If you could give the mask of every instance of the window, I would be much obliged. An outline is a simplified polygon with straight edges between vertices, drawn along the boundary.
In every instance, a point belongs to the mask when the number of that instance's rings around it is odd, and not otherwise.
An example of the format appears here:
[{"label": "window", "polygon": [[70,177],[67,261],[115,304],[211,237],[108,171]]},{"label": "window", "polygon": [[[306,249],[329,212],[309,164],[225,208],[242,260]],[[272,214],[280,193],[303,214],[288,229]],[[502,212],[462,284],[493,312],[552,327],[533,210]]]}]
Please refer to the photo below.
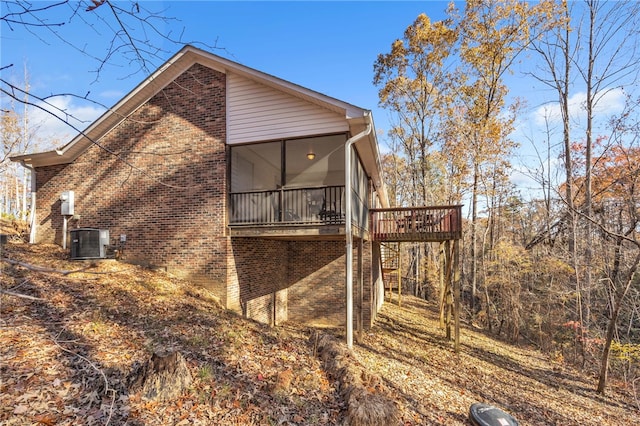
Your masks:
[{"label": "window", "polygon": [[[298,188],[332,186],[344,185],[344,145],[346,141],[346,135],[337,135],[325,136],[239,146],[233,146],[231,150],[231,193],[241,192],[274,190],[282,187],[287,188]],[[283,181],[283,167],[285,172]]]},{"label": "window", "polygon": [[344,185],[344,145],[346,141],[346,135],[327,136],[301,139],[287,140],[285,144],[285,186],[289,188],[324,186]]},{"label": "window", "polygon": [[281,186],[281,142],[273,142],[271,143],[265,143],[241,146],[233,146],[231,153],[231,192],[241,192],[265,190],[275,190]]},{"label": "window", "polygon": [[[258,223],[262,224],[278,222],[329,222],[338,223],[344,221],[344,209],[345,201],[344,186],[345,182],[344,147],[346,140],[346,134],[287,140],[236,146],[231,146],[231,164],[230,205],[231,223]],[[354,163],[359,166],[357,159]]]}]

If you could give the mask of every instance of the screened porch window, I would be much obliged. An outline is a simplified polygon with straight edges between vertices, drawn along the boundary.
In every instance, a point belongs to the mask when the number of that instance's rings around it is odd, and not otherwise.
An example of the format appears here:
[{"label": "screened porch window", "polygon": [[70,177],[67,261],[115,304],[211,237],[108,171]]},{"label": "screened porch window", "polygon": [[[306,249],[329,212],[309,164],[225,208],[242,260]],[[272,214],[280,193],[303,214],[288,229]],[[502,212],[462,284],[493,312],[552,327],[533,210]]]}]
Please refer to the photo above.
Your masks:
[{"label": "screened porch window", "polygon": [[260,190],[273,190],[281,187],[282,170],[281,159],[281,142],[274,142],[270,143],[266,143],[233,147],[231,151],[231,192],[244,192]]},{"label": "screened porch window", "polygon": [[346,141],[345,134],[295,139],[231,147],[231,223],[267,224],[277,222],[306,223],[340,223],[344,221],[344,160],[344,145]]},{"label": "screened porch window", "polygon": [[330,136],[291,140],[285,141],[285,186],[291,188],[322,186],[344,185],[344,144],[347,140],[343,134]]},{"label": "screened porch window", "polygon": [[346,140],[346,135],[333,135],[319,137],[289,140],[231,147],[231,192],[243,192],[278,189],[282,187],[291,188],[344,185],[344,144]]}]

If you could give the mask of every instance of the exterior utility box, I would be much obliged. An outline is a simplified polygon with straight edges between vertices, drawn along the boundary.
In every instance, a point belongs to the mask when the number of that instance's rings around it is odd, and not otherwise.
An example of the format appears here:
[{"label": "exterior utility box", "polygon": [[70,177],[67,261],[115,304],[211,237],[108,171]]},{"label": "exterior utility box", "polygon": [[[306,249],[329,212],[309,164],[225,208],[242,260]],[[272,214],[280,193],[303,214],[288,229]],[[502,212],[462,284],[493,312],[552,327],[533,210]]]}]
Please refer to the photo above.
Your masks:
[{"label": "exterior utility box", "polygon": [[61,214],[64,216],[74,216],[74,191],[63,191],[60,197],[61,205]]}]

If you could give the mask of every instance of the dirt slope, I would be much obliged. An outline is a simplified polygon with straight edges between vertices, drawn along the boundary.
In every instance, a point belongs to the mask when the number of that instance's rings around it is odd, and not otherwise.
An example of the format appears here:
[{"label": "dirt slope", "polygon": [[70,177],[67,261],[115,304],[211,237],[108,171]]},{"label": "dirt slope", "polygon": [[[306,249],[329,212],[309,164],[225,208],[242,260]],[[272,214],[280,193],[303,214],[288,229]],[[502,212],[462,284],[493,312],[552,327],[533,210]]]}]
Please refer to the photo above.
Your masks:
[{"label": "dirt slope", "polygon": [[[61,425],[157,425],[339,424],[343,407],[309,342],[309,330],[288,327],[272,328],[245,320],[221,308],[207,291],[161,273],[113,261],[105,261],[81,274],[38,273],[3,263],[0,302],[0,378],[0,425],[56,424]],[[164,403],[144,401],[137,395],[127,393],[125,380],[136,362],[143,363],[157,350],[179,350],[186,359],[194,379],[192,388],[177,400]],[[3,255],[21,261],[66,271],[91,266],[86,263],[68,261],[60,248],[50,245],[8,244]],[[10,295],[7,291],[29,297]]]},{"label": "dirt slope", "polygon": [[373,333],[367,334],[355,351],[359,361],[364,367],[382,377],[389,393],[395,395],[407,420],[415,424],[468,425],[467,415],[469,406],[475,402],[483,402],[495,405],[512,414],[523,426],[560,425],[616,425],[640,425],[640,414],[638,403],[629,392],[614,388],[608,398],[595,394],[596,379],[582,375],[568,367],[554,363],[538,352],[512,346],[495,340],[477,331],[463,328],[461,335],[461,353],[456,354],[440,329],[434,306],[422,300],[404,296],[401,308],[396,305],[397,301],[385,305]]},{"label": "dirt slope", "polygon": [[[96,263],[69,262],[59,246],[10,243],[3,249],[3,256],[31,264],[67,271],[90,267],[86,271],[75,273],[36,272],[19,265],[0,263],[0,424],[7,425],[214,425],[338,425],[344,422],[345,408],[333,381],[324,370],[314,348],[316,331],[291,324],[273,328],[242,319],[218,306],[213,296],[203,289],[165,274],[113,261]],[[405,425],[469,425],[466,416],[470,404],[477,401],[490,402],[512,413],[524,425],[637,425],[640,414],[632,397],[618,393],[602,399],[592,391],[594,379],[582,377],[572,370],[550,363],[541,354],[509,346],[470,330],[462,330],[463,353],[455,355],[437,327],[433,306],[414,298],[404,297],[402,308],[387,303],[374,330],[364,336],[355,351],[355,362],[381,378],[376,390],[395,399]],[[126,377],[133,368],[156,351],[178,350],[184,355],[194,380],[191,388],[178,399],[165,403],[146,401],[127,391]]]}]

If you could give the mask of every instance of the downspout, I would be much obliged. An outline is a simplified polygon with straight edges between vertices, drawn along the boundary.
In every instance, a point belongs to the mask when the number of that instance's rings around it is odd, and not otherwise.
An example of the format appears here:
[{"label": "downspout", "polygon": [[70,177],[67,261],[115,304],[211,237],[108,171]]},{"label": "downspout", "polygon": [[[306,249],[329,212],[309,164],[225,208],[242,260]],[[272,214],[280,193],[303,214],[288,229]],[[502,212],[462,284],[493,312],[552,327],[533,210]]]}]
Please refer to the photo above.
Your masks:
[{"label": "downspout", "polygon": [[36,237],[36,188],[36,173],[35,168],[26,164],[24,160],[20,160],[20,164],[31,172],[31,208],[29,221],[30,223],[30,228],[29,243],[34,245]]},{"label": "downspout", "polygon": [[366,127],[363,131],[348,139],[345,144],[345,223],[346,245],[346,309],[346,339],[348,348],[352,350],[353,344],[353,253],[352,249],[353,243],[351,216],[352,216],[351,154],[353,144],[370,133],[372,129],[371,117],[368,111],[365,116],[368,123]]}]

